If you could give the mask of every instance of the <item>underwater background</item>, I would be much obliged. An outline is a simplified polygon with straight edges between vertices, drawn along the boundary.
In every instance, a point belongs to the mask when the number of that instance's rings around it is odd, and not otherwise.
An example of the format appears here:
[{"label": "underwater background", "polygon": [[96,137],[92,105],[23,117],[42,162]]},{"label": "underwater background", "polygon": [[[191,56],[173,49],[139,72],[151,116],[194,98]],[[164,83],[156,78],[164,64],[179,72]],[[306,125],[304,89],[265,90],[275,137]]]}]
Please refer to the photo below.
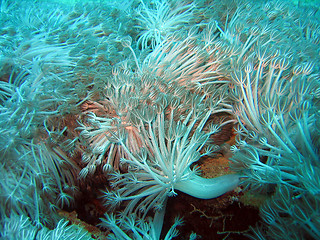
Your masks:
[{"label": "underwater background", "polygon": [[94,1],[66,0],[0,0],[0,239],[208,239],[320,239],[320,60],[320,1],[204,0],[98,0]]}]

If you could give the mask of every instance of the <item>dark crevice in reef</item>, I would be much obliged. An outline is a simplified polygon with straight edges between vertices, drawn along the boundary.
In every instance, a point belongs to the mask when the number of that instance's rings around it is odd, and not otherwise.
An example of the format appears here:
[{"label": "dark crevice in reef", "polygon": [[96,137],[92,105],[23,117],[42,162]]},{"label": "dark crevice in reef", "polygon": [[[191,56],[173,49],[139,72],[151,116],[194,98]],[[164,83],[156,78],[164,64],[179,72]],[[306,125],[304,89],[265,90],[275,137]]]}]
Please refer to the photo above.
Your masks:
[{"label": "dark crevice in reef", "polygon": [[202,237],[199,239],[208,240],[231,239],[244,240],[251,239],[244,235],[249,232],[250,226],[254,226],[260,219],[258,209],[254,207],[245,205],[238,201],[242,194],[242,192],[238,193],[234,191],[214,199],[204,200],[194,198],[181,192],[180,191],[176,197],[169,198],[167,206],[163,230],[162,233],[166,233],[172,225],[176,216],[183,217],[184,224],[178,227],[179,233],[178,239],[187,240],[192,232],[196,233]]},{"label": "dark crevice in reef", "polygon": [[80,183],[80,193],[76,196],[75,201],[75,207],[70,211],[74,211],[77,213],[77,217],[81,220],[91,225],[96,226],[100,221],[106,211],[106,209],[103,204],[101,196],[102,195],[102,191],[106,190],[108,183],[107,179],[104,174],[100,169],[95,172],[95,174],[91,176],[87,176],[86,182]]}]

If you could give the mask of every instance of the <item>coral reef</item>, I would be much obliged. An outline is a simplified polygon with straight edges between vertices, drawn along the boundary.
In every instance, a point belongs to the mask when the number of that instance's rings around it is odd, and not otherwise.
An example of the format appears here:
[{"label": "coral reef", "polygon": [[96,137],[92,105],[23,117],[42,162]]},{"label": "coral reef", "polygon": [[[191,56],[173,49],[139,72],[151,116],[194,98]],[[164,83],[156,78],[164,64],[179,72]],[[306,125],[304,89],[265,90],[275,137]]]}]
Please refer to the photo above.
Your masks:
[{"label": "coral reef", "polygon": [[[288,1],[212,0],[196,0],[192,1],[164,0],[90,1],[0,0],[0,168],[0,234],[2,239],[173,239],[225,239],[233,236],[238,239],[320,239],[320,157],[320,64],[320,16],[317,6]],[[252,216],[250,221],[240,224],[241,213]],[[253,206],[245,206],[241,201],[242,196],[249,202]],[[198,217],[198,226],[192,219]]]}]

